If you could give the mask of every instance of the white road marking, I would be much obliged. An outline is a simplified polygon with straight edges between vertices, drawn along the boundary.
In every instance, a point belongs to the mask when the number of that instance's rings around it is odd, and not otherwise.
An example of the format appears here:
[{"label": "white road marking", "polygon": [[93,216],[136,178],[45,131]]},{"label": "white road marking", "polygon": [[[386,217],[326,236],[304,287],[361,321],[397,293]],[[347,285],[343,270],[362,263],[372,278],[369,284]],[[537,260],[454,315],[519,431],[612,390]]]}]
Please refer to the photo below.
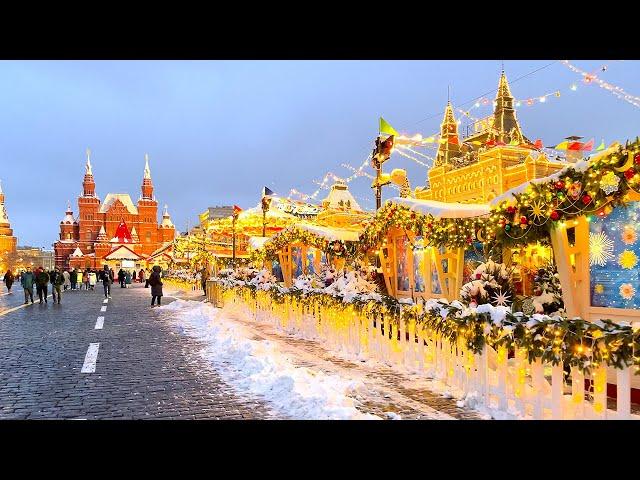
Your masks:
[{"label": "white road marking", "polygon": [[106,304],[105,306],[102,306],[101,308],[101,312],[106,312],[107,308]]},{"label": "white road marking", "polygon": [[103,302],[103,303],[107,304],[105,303],[108,303],[108,299],[104,299]]},{"label": "white road marking", "polygon": [[99,316],[97,319],[94,330],[95,329],[103,329],[104,321],[105,316]]},{"label": "white road marking", "polygon": [[84,363],[82,368],[81,373],[95,373],[97,357],[100,343],[90,343],[86,354]]}]

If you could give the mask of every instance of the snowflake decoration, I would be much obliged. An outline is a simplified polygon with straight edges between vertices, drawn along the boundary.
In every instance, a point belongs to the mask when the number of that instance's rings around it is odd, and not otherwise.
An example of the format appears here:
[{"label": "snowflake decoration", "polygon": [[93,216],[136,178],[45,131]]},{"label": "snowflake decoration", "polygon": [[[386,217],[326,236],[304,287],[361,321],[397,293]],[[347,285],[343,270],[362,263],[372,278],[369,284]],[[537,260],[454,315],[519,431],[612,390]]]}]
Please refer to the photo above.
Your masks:
[{"label": "snowflake decoration", "polygon": [[613,252],[614,248],[614,243],[603,231],[595,234],[591,232],[589,239],[589,261],[590,265],[596,265],[603,266],[610,260],[614,258]]},{"label": "snowflake decoration", "polygon": [[629,269],[633,269],[636,265],[638,261],[638,258],[634,251],[629,250],[625,250],[618,256],[618,263],[622,268]]},{"label": "snowflake decoration", "polygon": [[522,312],[528,315],[531,315],[535,313],[535,307],[533,302],[533,298],[528,297],[523,300],[522,305]]},{"label": "snowflake decoration", "polygon": [[620,178],[612,170],[602,177],[600,183],[600,188],[608,195],[612,193],[617,191],[619,187]]},{"label": "snowflake decoration", "polygon": [[537,200],[532,203],[532,215],[536,221],[546,216],[544,212],[544,204],[541,200]]},{"label": "snowflake decoration", "polygon": [[600,284],[596,284],[594,288],[595,293],[600,294],[604,293],[604,285]]},{"label": "snowflake decoration", "polygon": [[627,300],[631,300],[635,294],[635,288],[629,283],[625,283],[620,286],[619,291],[620,294],[623,299]]},{"label": "snowflake decoration", "polygon": [[630,245],[634,244],[637,240],[637,233],[635,229],[632,225],[628,225],[624,227],[621,237],[622,240],[625,244]]},{"label": "snowflake decoration", "polygon": [[508,306],[509,301],[511,296],[507,293],[502,292],[501,288],[498,293],[497,292],[493,298],[493,302],[494,301],[496,306]]}]

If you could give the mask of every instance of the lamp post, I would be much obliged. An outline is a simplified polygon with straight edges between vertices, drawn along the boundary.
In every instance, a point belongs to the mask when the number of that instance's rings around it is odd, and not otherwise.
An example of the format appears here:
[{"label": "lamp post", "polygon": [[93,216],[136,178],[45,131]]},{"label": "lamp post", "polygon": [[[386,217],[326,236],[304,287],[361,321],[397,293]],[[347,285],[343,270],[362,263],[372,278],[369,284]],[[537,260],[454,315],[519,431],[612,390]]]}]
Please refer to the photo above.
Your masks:
[{"label": "lamp post", "polygon": [[264,196],[262,199],[263,222],[262,237],[266,237],[266,214],[270,207],[270,204],[272,199],[270,197]]},{"label": "lamp post", "polygon": [[390,135],[385,140],[381,140],[380,136],[376,138],[374,148],[372,154],[372,166],[376,171],[376,177],[371,186],[375,190],[376,206],[376,210],[381,209],[381,195],[382,187],[391,183],[391,181],[388,175],[382,173],[382,164],[390,158],[394,145],[394,136]]}]

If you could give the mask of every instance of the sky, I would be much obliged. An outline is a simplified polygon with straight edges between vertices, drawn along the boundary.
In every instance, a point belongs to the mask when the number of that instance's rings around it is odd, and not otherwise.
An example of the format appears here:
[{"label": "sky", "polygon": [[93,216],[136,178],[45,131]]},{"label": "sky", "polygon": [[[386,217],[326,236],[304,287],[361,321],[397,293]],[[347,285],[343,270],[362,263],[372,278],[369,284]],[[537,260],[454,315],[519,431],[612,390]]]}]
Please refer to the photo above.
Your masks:
[{"label": "sky", "polygon": [[[452,104],[468,110],[481,95],[494,98],[502,65],[500,60],[448,61],[0,61],[0,178],[6,197],[6,209],[19,244],[50,248],[58,238],[59,226],[69,200],[76,216],[86,160],[85,150],[90,147],[97,195],[103,200],[108,193],[129,193],[135,203],[140,195],[145,153],[149,154],[154,191],[160,207],[167,204],[174,223],[182,231],[197,222],[197,215],[210,206],[236,204],[245,209],[258,205],[263,185],[286,197],[292,188],[311,195],[327,171],[345,178],[351,174],[342,164],[360,165],[371,151],[381,115],[401,133],[431,135],[438,131],[449,90]],[[572,134],[595,139],[596,143],[631,140],[640,134],[640,109],[592,83],[588,84],[559,61],[550,60],[503,62],[515,99],[536,98],[559,89],[561,96],[516,109],[525,136],[551,146]],[[570,62],[635,95],[640,95],[640,61],[579,60]],[[428,168],[396,154],[385,165],[385,169],[406,168],[412,187],[424,185]],[[372,210],[375,201],[369,180],[363,177],[352,180],[349,187],[362,207]],[[491,113],[491,104],[471,111],[475,117],[485,117]],[[387,187],[382,199],[396,195],[396,191]],[[325,189],[317,197],[319,201],[328,194]]]}]

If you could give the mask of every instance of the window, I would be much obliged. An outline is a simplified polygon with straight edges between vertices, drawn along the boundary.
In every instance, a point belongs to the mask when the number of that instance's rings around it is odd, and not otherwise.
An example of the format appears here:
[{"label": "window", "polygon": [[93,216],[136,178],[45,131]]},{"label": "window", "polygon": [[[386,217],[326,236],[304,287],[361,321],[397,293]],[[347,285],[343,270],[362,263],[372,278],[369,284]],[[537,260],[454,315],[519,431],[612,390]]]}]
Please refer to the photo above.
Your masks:
[{"label": "window", "polygon": [[151,232],[149,231],[147,231],[145,237],[146,242],[149,243],[151,242]]}]

